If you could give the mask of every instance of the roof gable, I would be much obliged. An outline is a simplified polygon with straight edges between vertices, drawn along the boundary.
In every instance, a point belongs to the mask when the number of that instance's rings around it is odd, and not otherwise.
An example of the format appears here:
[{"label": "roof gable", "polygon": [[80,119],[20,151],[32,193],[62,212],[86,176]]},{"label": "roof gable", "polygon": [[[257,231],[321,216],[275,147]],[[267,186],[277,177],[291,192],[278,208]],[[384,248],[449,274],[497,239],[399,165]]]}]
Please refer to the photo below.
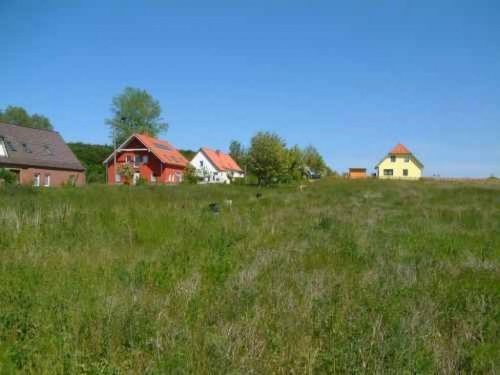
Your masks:
[{"label": "roof gable", "polygon": [[397,145],[390,150],[389,154],[394,155],[410,155],[411,153],[411,152],[407,147],[400,143],[397,144]]},{"label": "roof gable", "polygon": [[[157,139],[144,134],[133,134],[124,142],[117,149],[118,151],[123,148],[127,145],[134,139],[136,139],[140,142],[154,154],[162,163],[180,166],[185,167],[189,162],[173,145],[168,142],[164,140]],[[114,154],[114,152],[103,162],[106,163],[111,159]]]},{"label": "roof gable", "polygon": [[220,171],[231,171],[244,172],[240,167],[234,160],[231,156],[218,150],[216,151],[205,147],[201,148],[201,152],[207,157],[214,167]]},{"label": "roof gable", "polygon": [[0,157],[0,163],[5,164],[30,166],[34,167],[66,169],[82,171],[85,169],[64,141],[59,133],[53,131],[3,123],[0,123],[0,137],[3,141],[6,151],[6,155]]}]

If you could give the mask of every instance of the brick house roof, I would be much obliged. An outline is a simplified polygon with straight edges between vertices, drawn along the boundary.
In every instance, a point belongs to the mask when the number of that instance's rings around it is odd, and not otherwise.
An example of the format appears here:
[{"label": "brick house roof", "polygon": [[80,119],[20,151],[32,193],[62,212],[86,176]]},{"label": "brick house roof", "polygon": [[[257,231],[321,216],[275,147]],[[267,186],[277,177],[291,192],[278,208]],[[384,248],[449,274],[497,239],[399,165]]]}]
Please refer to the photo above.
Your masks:
[{"label": "brick house roof", "polygon": [[[133,133],[123,144],[118,147],[118,152],[129,144],[133,139],[137,139],[141,143],[163,163],[177,166],[186,167],[189,162],[172,144],[164,140],[157,139],[145,134]],[[104,160],[104,164],[108,163],[113,158],[114,152]]]},{"label": "brick house roof", "polygon": [[200,149],[212,163],[219,171],[229,171],[244,172],[240,167],[234,160],[231,156],[218,150],[214,150],[204,147]]},{"label": "brick house roof", "polygon": [[7,156],[0,156],[0,164],[4,165],[62,169],[80,171],[84,171],[85,169],[64,141],[58,132],[4,123],[0,123],[0,141],[4,144]]},{"label": "brick house roof", "polygon": [[407,147],[400,143],[398,144],[390,150],[389,154],[394,155],[410,155],[411,153],[411,152]]}]

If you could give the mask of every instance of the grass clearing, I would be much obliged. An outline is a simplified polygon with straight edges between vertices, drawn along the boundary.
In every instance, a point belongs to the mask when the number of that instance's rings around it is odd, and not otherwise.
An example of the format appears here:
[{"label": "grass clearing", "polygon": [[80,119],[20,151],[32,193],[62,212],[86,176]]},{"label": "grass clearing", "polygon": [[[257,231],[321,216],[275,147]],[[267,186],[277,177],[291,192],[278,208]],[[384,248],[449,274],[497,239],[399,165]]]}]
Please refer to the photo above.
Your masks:
[{"label": "grass clearing", "polygon": [[[0,373],[19,370],[29,373],[338,373],[350,372],[415,373],[499,372],[500,368],[500,189],[499,183],[370,181],[327,180],[314,183],[302,192],[292,186],[264,189],[259,200],[255,188],[246,186],[111,187],[103,186],[41,190],[4,188],[0,194]],[[232,199],[232,210],[224,206],[218,216],[210,212],[208,204]]]}]

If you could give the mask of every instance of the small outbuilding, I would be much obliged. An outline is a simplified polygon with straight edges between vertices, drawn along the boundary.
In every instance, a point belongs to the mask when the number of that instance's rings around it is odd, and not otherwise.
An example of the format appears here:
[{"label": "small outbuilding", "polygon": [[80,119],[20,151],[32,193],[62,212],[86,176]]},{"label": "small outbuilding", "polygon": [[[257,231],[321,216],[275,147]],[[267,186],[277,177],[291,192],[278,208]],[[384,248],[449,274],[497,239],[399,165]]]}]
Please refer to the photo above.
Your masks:
[{"label": "small outbuilding", "polygon": [[366,169],[367,168],[360,168],[356,167],[354,168],[349,168],[348,178],[353,179],[362,179],[367,178]]}]

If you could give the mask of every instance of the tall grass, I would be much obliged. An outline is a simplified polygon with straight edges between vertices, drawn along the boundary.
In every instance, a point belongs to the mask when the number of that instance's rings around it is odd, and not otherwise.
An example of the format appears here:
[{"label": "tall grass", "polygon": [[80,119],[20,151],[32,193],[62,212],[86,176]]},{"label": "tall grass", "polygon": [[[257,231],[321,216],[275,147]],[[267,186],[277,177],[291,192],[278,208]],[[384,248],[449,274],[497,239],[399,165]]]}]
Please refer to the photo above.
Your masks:
[{"label": "tall grass", "polygon": [[[458,183],[336,180],[315,183],[302,192],[291,186],[263,190],[261,199],[255,196],[255,188],[243,186],[198,186],[117,188],[94,186],[48,190],[0,189],[0,372],[57,373],[417,373],[500,372],[500,186]],[[211,213],[208,204],[232,199],[232,210],[224,206],[219,214]]]}]

